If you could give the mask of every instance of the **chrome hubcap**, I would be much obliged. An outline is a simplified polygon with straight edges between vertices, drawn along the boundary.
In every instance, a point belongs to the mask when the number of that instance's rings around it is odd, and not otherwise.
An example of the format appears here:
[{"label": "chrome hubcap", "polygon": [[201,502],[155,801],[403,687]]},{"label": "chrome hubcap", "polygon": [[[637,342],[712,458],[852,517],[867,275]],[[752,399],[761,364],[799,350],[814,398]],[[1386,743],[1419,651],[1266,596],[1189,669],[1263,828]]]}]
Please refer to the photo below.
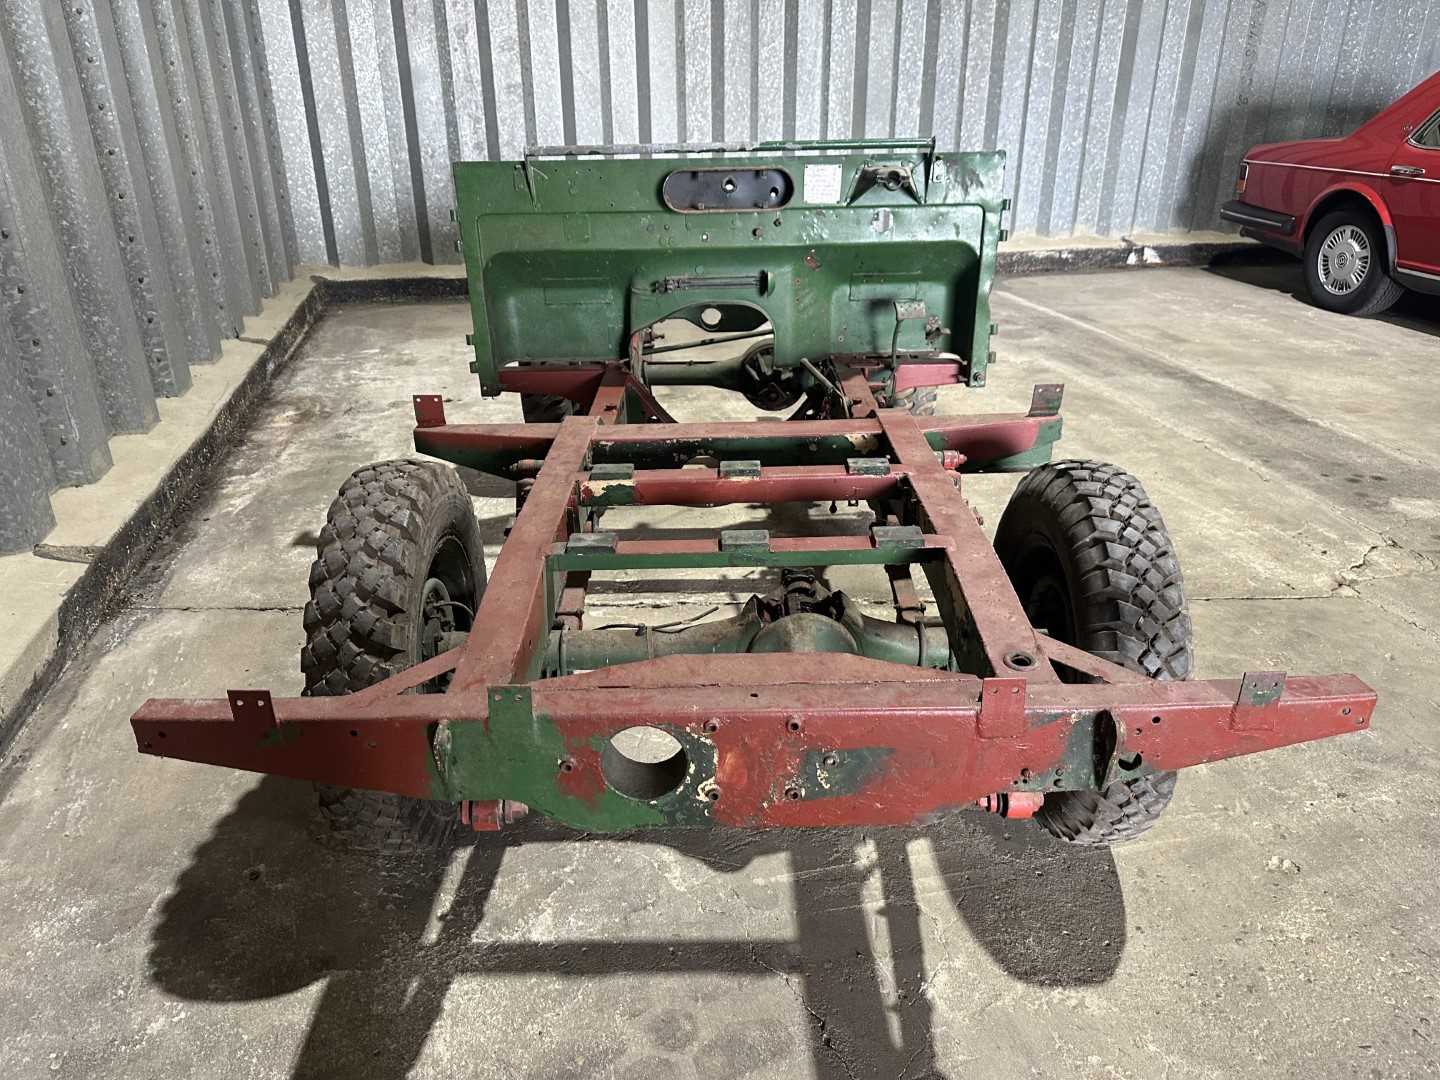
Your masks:
[{"label": "chrome hubcap", "polygon": [[1365,281],[1371,262],[1371,250],[1369,240],[1362,230],[1352,225],[1344,225],[1335,229],[1326,237],[1319,250],[1317,261],[1318,277],[1325,289],[1334,295],[1346,295],[1358,288]]}]

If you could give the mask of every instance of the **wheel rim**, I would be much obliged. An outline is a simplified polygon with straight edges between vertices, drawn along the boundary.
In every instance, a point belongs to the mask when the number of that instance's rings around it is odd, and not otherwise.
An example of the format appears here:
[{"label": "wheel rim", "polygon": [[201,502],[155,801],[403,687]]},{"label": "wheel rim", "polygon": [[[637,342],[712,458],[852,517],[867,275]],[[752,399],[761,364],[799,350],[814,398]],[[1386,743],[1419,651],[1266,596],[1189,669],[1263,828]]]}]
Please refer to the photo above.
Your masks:
[{"label": "wheel rim", "polygon": [[1357,226],[1348,224],[1337,227],[1324,240],[1317,255],[1316,269],[1321,284],[1331,294],[1342,296],[1352,293],[1361,286],[1368,274],[1372,259],[1371,245],[1368,236]]},{"label": "wheel rim", "polygon": [[[446,651],[446,634],[469,631],[475,615],[471,607],[471,599],[474,595],[474,582],[463,543],[452,534],[442,539],[430,564],[422,590],[419,617],[420,629],[419,654],[422,662]],[[447,673],[424,685],[421,692],[439,692],[451,678]]]},{"label": "wheel rim", "polygon": [[[1021,564],[1023,568],[1016,583],[1023,609],[1032,626],[1045,632],[1049,637],[1072,646],[1079,646],[1075,615],[1064,571],[1054,553],[1048,547],[1036,546],[1029,551]],[[1086,681],[1083,677],[1062,666],[1057,673],[1064,682]]]}]

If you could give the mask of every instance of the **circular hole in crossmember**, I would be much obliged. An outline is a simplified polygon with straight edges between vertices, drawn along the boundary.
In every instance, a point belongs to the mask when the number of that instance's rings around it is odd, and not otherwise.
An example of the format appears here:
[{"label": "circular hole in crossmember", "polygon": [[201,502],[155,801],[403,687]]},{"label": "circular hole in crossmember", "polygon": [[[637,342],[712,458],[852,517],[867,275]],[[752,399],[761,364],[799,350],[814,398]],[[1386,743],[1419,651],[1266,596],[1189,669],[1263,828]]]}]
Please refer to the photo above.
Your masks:
[{"label": "circular hole in crossmember", "polygon": [[688,759],[680,743],[669,733],[654,727],[634,726],[616,733],[605,746],[601,756],[602,773],[607,784],[622,795],[639,800],[652,800],[673,792],[684,782],[688,771]]},{"label": "circular hole in crossmember", "polygon": [[700,314],[700,318],[703,324],[707,327],[713,328],[719,324],[724,316],[722,312],[716,307],[705,307]]}]

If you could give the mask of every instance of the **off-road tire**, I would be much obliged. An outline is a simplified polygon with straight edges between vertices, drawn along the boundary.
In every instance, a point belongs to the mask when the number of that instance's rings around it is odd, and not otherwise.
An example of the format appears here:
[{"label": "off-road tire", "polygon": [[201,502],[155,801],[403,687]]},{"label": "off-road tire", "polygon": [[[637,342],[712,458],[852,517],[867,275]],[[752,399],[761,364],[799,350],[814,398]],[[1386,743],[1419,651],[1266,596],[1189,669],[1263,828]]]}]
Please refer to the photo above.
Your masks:
[{"label": "off-road tire", "polygon": [[1154,826],[1173,797],[1177,776],[1175,772],[1159,772],[1111,782],[1103,791],[1074,791],[1049,794],[1035,818],[1051,835],[1068,842],[1086,846],[1106,846],[1137,838]]},{"label": "off-road tire", "polygon": [[454,847],[466,836],[455,804],[369,791],[316,784],[318,810],[330,842],[350,850],[379,852],[386,855],[403,855],[421,851],[444,851]]},{"label": "off-road tire", "polygon": [[[997,526],[995,547],[1032,621],[1057,638],[1157,681],[1188,679],[1192,668],[1192,635],[1179,564],[1160,513],[1135,477],[1110,464],[1070,460],[1040,466],[1021,480]],[[1175,773],[1155,773],[1115,779],[1102,790],[1049,793],[1035,820],[1053,835],[1071,843],[1096,846],[1133,839],[1152,827],[1173,796]],[[1090,681],[1066,669],[1061,675],[1075,681]]]},{"label": "off-road tire", "polygon": [[[360,691],[418,663],[422,658],[420,614],[425,584],[432,570],[453,580],[452,597],[474,611],[485,586],[483,546],[470,498],[454,469],[437,462],[393,460],[359,469],[342,484],[321,531],[309,578],[311,597],[304,610],[306,641],[300,656],[306,696],[333,696]],[[458,815],[454,804],[317,784],[320,813],[332,838],[352,847],[394,853],[449,846],[458,835]]]},{"label": "off-road tire", "polygon": [[[1405,292],[1405,288],[1393,280],[1388,271],[1388,248],[1382,228],[1374,215],[1357,209],[1340,209],[1325,215],[1311,229],[1304,248],[1303,265],[1308,294],[1316,305],[1329,311],[1361,317],[1378,315],[1392,307]],[[1343,226],[1353,226],[1365,234],[1371,255],[1370,265],[1363,282],[1351,292],[1342,294],[1331,293],[1323,284],[1317,264],[1321,248],[1330,235]]]},{"label": "off-road tire", "polygon": [[934,416],[936,412],[938,396],[937,388],[933,386],[911,387],[892,396],[893,407],[903,409],[915,416]]},{"label": "off-road tire", "polygon": [[575,414],[575,403],[569,399],[559,395],[539,394],[521,394],[522,415],[526,423],[559,423],[566,417]]}]

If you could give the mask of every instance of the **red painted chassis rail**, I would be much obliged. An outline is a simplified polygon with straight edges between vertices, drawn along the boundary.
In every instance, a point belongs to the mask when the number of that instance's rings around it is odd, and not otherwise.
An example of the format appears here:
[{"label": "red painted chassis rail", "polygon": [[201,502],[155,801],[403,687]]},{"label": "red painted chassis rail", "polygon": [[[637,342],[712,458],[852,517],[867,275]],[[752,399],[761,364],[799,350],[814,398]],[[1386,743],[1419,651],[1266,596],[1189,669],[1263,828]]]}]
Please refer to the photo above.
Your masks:
[{"label": "red painted chassis rail", "polygon": [[[1038,791],[1090,786],[1077,771],[1077,737],[1108,733],[1106,768],[1169,770],[1366,728],[1376,703],[1373,691],[1352,675],[1289,678],[1265,672],[1237,680],[1161,684],[1034,632],[990,543],[960,493],[955,469],[966,457],[985,463],[1034,449],[1053,413],[1037,406],[1029,415],[935,418],[921,426],[907,414],[878,408],[862,373],[841,375],[854,419],[772,424],[621,424],[630,401],[651,421],[668,419],[643,389],[616,369],[581,374],[538,372],[525,376],[589,399],[590,415],[548,425],[447,425],[439,397],[417,397],[416,448],[450,460],[502,446],[513,457],[544,459],[493,570],[474,622],[486,629],[462,646],[348,698],[272,699],[267,691],[232,691],[227,700],[150,700],[131,719],[142,752],[338,785],[460,801],[518,798],[518,793],[483,789],[484,770],[456,768],[447,751],[466,732],[488,733],[495,695],[529,695],[530,715],[563,740],[567,775],[554,792],[603,792],[599,750],[616,732],[643,722],[714,747],[712,786],[722,794],[704,808],[703,821],[746,826],[907,824],[999,791]],[[625,484],[634,502],[690,505],[892,497],[910,499],[938,601],[964,641],[951,647],[981,678],[833,653],[802,663],[794,655],[675,656],[560,678],[538,678],[553,622],[579,627],[588,573],[571,570],[556,604],[549,601],[552,555],[587,524],[582,512],[612,483]],[[887,457],[890,473],[871,476],[842,465],[766,466],[757,476],[721,477],[716,470],[637,470],[629,478],[601,483],[590,476],[593,459],[625,462],[627,451],[657,443],[773,446],[776,440],[840,440],[854,446],[854,457]],[[864,751],[877,764],[833,793],[805,788],[804,763]],[[773,538],[769,551],[832,554],[865,544],[865,538]],[[716,541],[619,541],[618,553],[669,555],[715,551]],[[422,695],[406,692],[449,671],[454,675],[447,693]],[[1102,681],[1077,685],[1061,683],[1056,665]],[[521,757],[538,751],[522,740],[499,751]],[[543,790],[523,800],[556,815]],[[531,775],[556,763],[530,760]]]},{"label": "red painted chassis rail", "polygon": [[[670,657],[531,684],[533,709],[562,731],[573,770],[570,786],[602,785],[598,745],[638,721],[714,743],[720,799],[709,810],[714,823],[744,826],[896,825],[916,822],[997,791],[1065,786],[1054,774],[1077,725],[1103,720],[1115,727],[1117,758],[1138,758],[1151,768],[1170,770],[1364,729],[1370,722],[1376,695],[1353,675],[1288,678],[1279,697],[1259,708],[1243,704],[1240,680],[1173,683],[1029,684],[1018,678],[983,679],[829,654],[822,665],[798,665],[785,654],[707,657],[702,675],[692,657]],[[132,719],[140,749],[148,753],[344,786],[371,787],[421,797],[436,798],[437,732],[441,727],[488,722],[488,696],[484,692],[271,700],[264,692],[235,691],[230,700],[149,701]],[[833,797],[787,799],[807,754],[887,747],[885,765],[859,789]],[[494,791],[443,791],[448,799],[493,798]]]}]

